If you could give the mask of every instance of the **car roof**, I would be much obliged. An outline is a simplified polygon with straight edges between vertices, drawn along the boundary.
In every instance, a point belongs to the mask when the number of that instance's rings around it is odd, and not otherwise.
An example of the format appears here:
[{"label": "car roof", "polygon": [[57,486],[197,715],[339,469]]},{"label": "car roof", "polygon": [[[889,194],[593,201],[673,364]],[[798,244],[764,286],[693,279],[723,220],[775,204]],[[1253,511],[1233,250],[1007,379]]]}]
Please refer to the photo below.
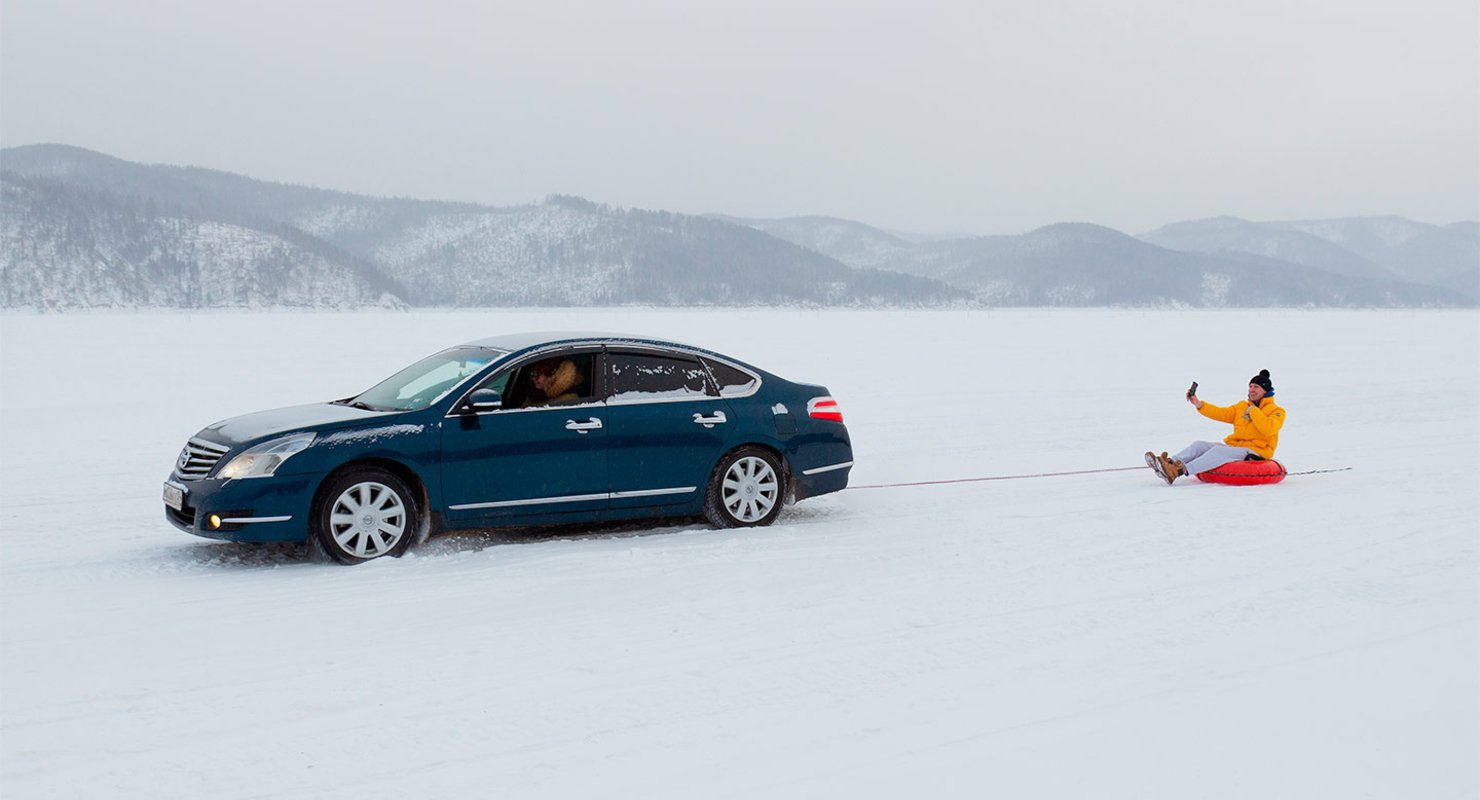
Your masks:
[{"label": "car roof", "polygon": [[650,346],[676,349],[714,358],[742,368],[753,373],[770,375],[752,364],[719,352],[685,343],[638,335],[608,332],[547,331],[512,333],[470,341],[460,346],[486,348],[503,351],[510,356],[521,355],[530,351],[567,343]]},{"label": "car roof", "polygon": [[609,332],[548,331],[513,333],[470,341],[461,346],[489,348],[513,352],[569,342],[612,344],[626,343],[672,347],[708,353],[712,351],[683,343],[643,336]]}]

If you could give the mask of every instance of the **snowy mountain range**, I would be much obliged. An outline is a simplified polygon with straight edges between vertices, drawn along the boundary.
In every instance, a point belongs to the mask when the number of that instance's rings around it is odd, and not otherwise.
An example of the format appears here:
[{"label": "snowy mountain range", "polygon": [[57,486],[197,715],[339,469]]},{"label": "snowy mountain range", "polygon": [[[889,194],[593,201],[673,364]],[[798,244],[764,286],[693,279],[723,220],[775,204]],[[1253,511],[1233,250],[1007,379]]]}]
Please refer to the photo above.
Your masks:
[{"label": "snowy mountain range", "polygon": [[940,238],[887,232],[861,223],[822,217],[753,220],[622,209],[567,196],[515,207],[371,197],[268,182],[206,169],[132,163],[71,146],[38,145],[0,150],[0,307],[55,309],[98,307],[435,307],[628,305],[1027,305],[1472,307],[1480,297],[1480,222],[1439,228],[1394,217],[1266,224],[1224,219],[1176,224],[1137,238],[1107,228],[1080,224],[1052,225],[1018,236]]},{"label": "snowy mountain range", "polygon": [[54,309],[85,307],[257,307],[669,305],[930,305],[971,302],[971,294],[929,278],[847,266],[835,259],[755,230],[697,216],[619,209],[574,198],[556,196],[540,204],[503,208],[429,201],[378,198],[265,182],[212,170],[130,163],[78,148],[42,145],[0,150],[0,306]]},{"label": "snowy mountain range", "polygon": [[1441,227],[1395,217],[1352,218],[1302,222],[1253,222],[1228,218],[1178,223],[1135,237],[1101,226],[1079,223],[1052,224],[1021,235],[927,239],[902,236],[850,221],[821,217],[727,219],[822,252],[848,264],[932,277],[973,292],[983,302],[994,305],[1059,306],[1153,305],[1224,306],[1465,307],[1480,303],[1480,222],[1463,222]]},{"label": "snowy mountain range", "polygon": [[1255,222],[1229,217],[1177,223],[1139,236],[1145,241],[1173,249],[1243,257],[1252,256],[1287,261],[1343,275],[1381,280],[1399,280],[1450,289],[1480,301],[1480,221],[1459,222],[1445,226],[1430,225],[1394,216],[1278,222]]}]

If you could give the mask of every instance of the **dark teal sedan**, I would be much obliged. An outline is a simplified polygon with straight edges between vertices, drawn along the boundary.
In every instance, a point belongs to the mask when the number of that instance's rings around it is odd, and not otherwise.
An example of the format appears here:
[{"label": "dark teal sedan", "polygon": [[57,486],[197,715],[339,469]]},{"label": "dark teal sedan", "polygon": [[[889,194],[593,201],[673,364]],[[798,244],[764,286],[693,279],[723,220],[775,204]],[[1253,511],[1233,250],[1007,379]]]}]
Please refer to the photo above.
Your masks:
[{"label": "dark teal sedan", "polygon": [[605,334],[518,334],[475,341],[427,357],[355,397],[240,416],[208,426],[188,441],[163,489],[167,519],[182,530],[205,537],[246,542],[303,541],[333,560],[351,564],[402,552],[438,531],[702,515],[718,528],[770,525],[789,502],[844,489],[853,463],[852,446],[837,403],[823,386],[795,383],[715,352],[670,342]]}]

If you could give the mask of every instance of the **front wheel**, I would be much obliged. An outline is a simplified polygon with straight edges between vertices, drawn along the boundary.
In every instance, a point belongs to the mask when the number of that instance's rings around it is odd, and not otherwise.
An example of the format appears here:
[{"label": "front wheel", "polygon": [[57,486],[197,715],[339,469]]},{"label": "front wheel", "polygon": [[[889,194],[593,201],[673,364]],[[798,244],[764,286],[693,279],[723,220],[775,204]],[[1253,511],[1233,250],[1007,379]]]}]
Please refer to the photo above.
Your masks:
[{"label": "front wheel", "polygon": [[704,508],[705,517],[715,526],[721,528],[762,526],[771,524],[779,515],[784,495],[784,474],[778,458],[769,451],[759,447],[749,446],[736,449],[722,458],[711,476],[707,487]]},{"label": "front wheel", "polygon": [[350,470],[334,478],[319,493],[313,512],[313,528],[310,534],[310,544],[317,551],[340,563],[355,564],[388,555],[398,556],[405,552],[419,529],[419,513],[413,492],[396,476],[382,469],[367,467]]}]

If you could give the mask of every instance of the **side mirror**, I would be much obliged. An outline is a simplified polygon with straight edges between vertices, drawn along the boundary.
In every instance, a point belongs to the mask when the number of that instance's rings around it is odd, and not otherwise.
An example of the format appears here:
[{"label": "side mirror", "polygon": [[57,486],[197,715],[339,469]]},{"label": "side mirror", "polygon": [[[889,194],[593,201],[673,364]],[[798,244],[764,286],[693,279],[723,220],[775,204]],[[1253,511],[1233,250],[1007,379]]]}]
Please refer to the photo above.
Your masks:
[{"label": "side mirror", "polygon": [[472,391],[464,407],[467,413],[477,413],[496,410],[503,408],[503,399],[501,393],[496,390],[483,388]]}]

